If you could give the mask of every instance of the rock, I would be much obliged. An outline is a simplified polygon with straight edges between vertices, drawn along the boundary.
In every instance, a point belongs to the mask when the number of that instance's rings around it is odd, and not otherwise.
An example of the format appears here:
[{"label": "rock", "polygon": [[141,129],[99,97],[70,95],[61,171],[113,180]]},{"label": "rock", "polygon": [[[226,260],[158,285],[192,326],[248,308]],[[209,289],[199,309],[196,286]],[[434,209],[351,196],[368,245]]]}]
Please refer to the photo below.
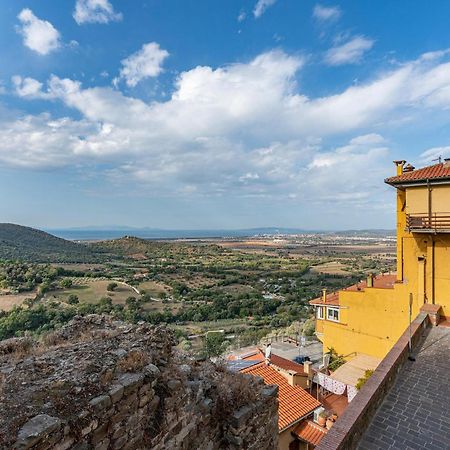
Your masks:
[{"label": "rock", "polygon": [[140,373],[129,373],[131,374],[126,374],[122,375],[119,379],[119,383],[124,387],[124,395],[128,395],[130,393],[135,391],[143,384],[144,380],[144,374]]},{"label": "rock", "polygon": [[124,386],[120,385],[113,385],[109,391],[109,396],[110,396],[113,403],[115,403],[119,401],[123,396],[124,392]]},{"label": "rock", "polygon": [[144,372],[146,375],[156,377],[160,375],[160,370],[156,365],[152,364],[148,364],[148,365],[144,367]]},{"label": "rock", "polygon": [[52,432],[58,429],[62,424],[60,419],[44,414],[40,414],[29,420],[19,431],[16,446],[17,449],[28,449]]},{"label": "rock", "polygon": [[112,400],[111,402],[111,397],[108,395],[101,395],[91,400],[89,403],[94,410],[94,411],[98,412],[107,408],[111,406]]},{"label": "rock", "polygon": [[169,390],[173,391],[178,390],[181,386],[181,381],[176,379],[172,379],[168,381],[167,386]]}]

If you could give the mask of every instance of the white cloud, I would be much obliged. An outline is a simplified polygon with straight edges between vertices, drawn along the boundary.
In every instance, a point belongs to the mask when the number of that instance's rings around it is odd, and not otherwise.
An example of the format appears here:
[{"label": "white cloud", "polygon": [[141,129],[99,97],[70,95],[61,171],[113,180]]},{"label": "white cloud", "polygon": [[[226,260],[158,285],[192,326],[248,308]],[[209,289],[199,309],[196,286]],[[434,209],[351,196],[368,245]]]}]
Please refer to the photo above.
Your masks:
[{"label": "white cloud", "polygon": [[328,7],[318,4],[316,4],[313,10],[313,17],[317,20],[321,22],[333,22],[337,20],[341,17],[341,10],[338,6],[332,7]]},{"label": "white cloud", "polygon": [[327,64],[334,66],[357,63],[361,60],[365,52],[366,52],[372,48],[374,44],[374,40],[362,36],[358,36],[343,44],[332,48],[327,51],[325,56],[325,60]]},{"label": "white cloud", "polygon": [[142,80],[149,77],[156,77],[163,71],[162,64],[169,54],[166,50],[160,48],[159,44],[155,42],[151,42],[143,45],[142,48],[125,59],[121,61],[123,67],[120,71],[119,78],[115,80],[117,84],[118,79],[125,79],[127,86],[134,87]]},{"label": "white cloud", "polygon": [[238,16],[237,19],[238,22],[240,22],[244,21],[246,17],[246,13],[245,11],[241,11]]},{"label": "white cloud", "polygon": [[48,21],[37,18],[30,9],[26,8],[19,13],[18,18],[21,23],[21,27],[18,27],[18,31],[22,36],[24,45],[36,52],[42,55],[46,55],[60,47],[60,34],[56,28]]},{"label": "white cloud", "polygon": [[441,147],[435,147],[428,149],[421,153],[420,157],[423,164],[433,163],[432,162],[436,163],[440,156],[441,159],[450,157],[450,146],[443,146]]},{"label": "white cloud", "polygon": [[12,77],[12,81],[15,88],[15,91],[18,96],[23,97],[35,98],[39,98],[43,96],[42,90],[43,84],[37,80],[28,77],[24,78],[17,75]]},{"label": "white cloud", "polygon": [[[282,196],[299,199],[309,197],[310,201],[337,201],[362,204],[370,199],[370,191],[379,188],[382,179],[391,171],[388,144],[380,134],[402,125],[399,119],[407,115],[412,117],[408,126],[414,126],[416,112],[432,121],[435,114],[449,116],[450,99],[435,102],[436,95],[450,88],[450,62],[427,58],[409,62],[366,82],[325,97],[311,98],[303,94],[295,79],[305,63],[299,55],[289,55],[281,51],[270,51],[262,54],[250,61],[216,68],[200,66],[181,73],[177,78],[170,99],[148,103],[126,95],[111,87],[83,87],[79,81],[51,76],[46,85],[30,78],[15,78],[16,93],[26,98],[47,98],[61,101],[66,107],[75,109],[81,116],[80,120],[64,118],[54,119],[48,115],[28,116],[0,124],[0,160],[5,164],[35,167],[75,164],[86,165],[101,162],[112,166],[107,175],[115,180],[133,180],[155,193],[191,195],[207,195]],[[346,138],[343,145],[333,148],[327,143],[331,139],[340,142],[343,134],[354,138]],[[364,184],[356,177],[354,173],[364,173]]]},{"label": "white cloud", "polygon": [[100,23],[105,24],[114,21],[121,21],[123,17],[121,13],[116,13],[111,3],[107,0],[77,0],[73,16],[75,20],[79,25],[87,23]]},{"label": "white cloud", "polygon": [[256,4],[255,5],[253,12],[255,18],[258,18],[263,15],[266,10],[271,6],[275,4],[277,0],[258,0]]}]

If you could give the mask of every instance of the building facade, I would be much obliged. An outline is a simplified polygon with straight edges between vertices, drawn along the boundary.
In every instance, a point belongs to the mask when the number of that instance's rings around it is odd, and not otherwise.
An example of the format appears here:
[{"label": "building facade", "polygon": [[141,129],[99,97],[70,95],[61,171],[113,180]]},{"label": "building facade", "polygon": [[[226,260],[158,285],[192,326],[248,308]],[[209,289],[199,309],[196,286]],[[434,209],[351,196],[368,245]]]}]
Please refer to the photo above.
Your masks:
[{"label": "building facade", "polygon": [[335,293],[323,292],[323,296],[310,302],[316,309],[316,334],[323,343],[325,349],[333,347],[338,353],[350,358],[359,353],[363,353],[381,358],[385,356],[402,334],[408,325],[418,314],[421,309],[430,312],[443,319],[450,319],[450,160],[417,170],[403,161],[395,161],[397,174],[384,181],[396,189],[397,203],[397,274],[368,275],[368,279]]}]

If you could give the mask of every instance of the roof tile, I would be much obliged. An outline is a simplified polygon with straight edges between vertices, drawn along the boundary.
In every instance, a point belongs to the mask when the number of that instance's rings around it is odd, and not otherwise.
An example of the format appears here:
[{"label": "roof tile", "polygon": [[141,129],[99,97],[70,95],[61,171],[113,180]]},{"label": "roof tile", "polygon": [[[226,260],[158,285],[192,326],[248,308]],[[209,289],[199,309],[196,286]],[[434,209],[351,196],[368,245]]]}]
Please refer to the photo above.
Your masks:
[{"label": "roof tile", "polygon": [[241,373],[250,374],[254,376],[261,376],[266,384],[275,384],[279,386],[278,394],[279,406],[279,421],[278,423],[280,431],[299,420],[303,417],[309,414],[321,405],[315,398],[299,386],[291,386],[285,378],[272,367],[267,365],[264,361],[249,368],[241,370]]},{"label": "roof tile", "polygon": [[317,446],[321,440],[323,436],[327,433],[327,429],[318,425],[311,421],[305,420],[298,425],[294,430],[293,433],[301,439],[315,446]]},{"label": "roof tile", "polygon": [[[339,306],[339,292],[344,291],[363,291],[367,286],[367,279],[357,283],[341,290],[341,291],[331,293],[326,296],[325,306]],[[396,274],[380,274],[382,275],[375,276],[373,280],[373,287],[381,289],[392,289],[395,283],[397,278]],[[324,305],[322,297],[317,298],[312,300],[309,303],[316,306]]]},{"label": "roof tile", "polygon": [[409,172],[405,172],[398,176],[390,177],[385,179],[385,182],[389,184],[397,184],[406,182],[423,181],[435,179],[441,179],[450,178],[450,164],[444,163],[440,163],[434,165],[415,170]]}]

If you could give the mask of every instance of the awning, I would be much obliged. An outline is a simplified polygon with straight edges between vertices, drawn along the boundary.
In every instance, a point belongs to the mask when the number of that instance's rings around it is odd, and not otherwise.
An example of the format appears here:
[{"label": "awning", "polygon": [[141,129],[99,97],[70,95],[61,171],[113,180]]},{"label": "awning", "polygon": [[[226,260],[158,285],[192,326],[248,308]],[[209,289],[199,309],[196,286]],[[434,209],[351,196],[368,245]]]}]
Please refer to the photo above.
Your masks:
[{"label": "awning", "polygon": [[351,386],[356,386],[358,379],[363,378],[366,370],[375,370],[381,361],[381,359],[365,354],[360,353],[352,359],[341,366],[329,376],[336,380]]}]

